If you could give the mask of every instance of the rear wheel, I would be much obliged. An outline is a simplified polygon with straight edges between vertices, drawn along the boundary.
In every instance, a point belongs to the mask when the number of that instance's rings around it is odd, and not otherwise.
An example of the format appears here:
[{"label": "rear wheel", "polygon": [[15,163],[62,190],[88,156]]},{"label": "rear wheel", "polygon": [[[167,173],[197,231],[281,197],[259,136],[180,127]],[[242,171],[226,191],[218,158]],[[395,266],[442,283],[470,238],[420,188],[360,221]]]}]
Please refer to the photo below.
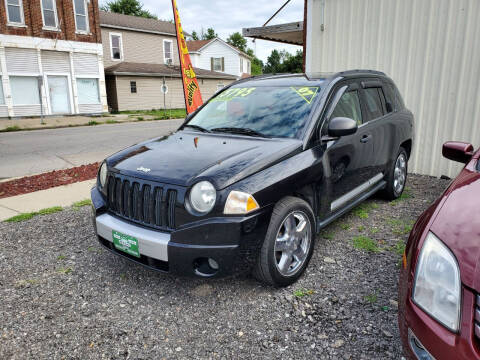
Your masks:
[{"label": "rear wheel", "polygon": [[304,201],[298,198],[292,197],[286,197],[277,203],[274,209],[265,240],[259,253],[255,267],[253,271],[254,276],[260,281],[275,286],[286,286],[291,284],[299,278],[307,266],[313,251],[314,236],[315,232],[313,212],[308,204]]},{"label": "rear wheel", "polygon": [[390,200],[394,200],[401,196],[404,190],[406,182],[408,170],[408,156],[405,149],[401,146],[400,148],[395,161],[392,165],[387,177],[387,186],[384,192],[386,198]]}]

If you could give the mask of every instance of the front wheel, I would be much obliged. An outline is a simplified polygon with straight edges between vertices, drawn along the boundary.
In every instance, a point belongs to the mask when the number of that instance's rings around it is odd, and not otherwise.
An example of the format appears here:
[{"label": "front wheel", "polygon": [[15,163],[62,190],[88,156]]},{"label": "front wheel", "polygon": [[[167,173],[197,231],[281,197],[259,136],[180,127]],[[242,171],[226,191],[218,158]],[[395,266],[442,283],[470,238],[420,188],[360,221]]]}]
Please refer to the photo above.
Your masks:
[{"label": "front wheel", "polygon": [[400,197],[404,190],[406,182],[408,170],[408,157],[406,152],[404,148],[400,147],[400,148],[395,161],[392,165],[392,167],[387,175],[387,185],[384,191],[385,197],[389,200],[394,200]]},{"label": "front wheel", "polygon": [[272,216],[265,240],[259,253],[253,273],[257,280],[275,286],[288,286],[297,280],[304,271],[307,266],[313,252],[315,229],[313,212],[307,202],[301,199],[293,197],[286,197],[278,202],[273,211]]}]

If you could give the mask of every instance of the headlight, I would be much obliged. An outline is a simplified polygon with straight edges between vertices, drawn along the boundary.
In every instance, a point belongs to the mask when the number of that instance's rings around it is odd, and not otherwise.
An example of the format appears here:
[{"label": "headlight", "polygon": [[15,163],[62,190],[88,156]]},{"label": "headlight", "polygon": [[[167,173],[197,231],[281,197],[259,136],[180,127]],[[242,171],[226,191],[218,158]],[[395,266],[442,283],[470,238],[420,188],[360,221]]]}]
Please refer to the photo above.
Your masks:
[{"label": "headlight", "polygon": [[101,166],[100,165],[99,176],[99,181],[101,189],[103,189],[105,186],[107,178],[107,167],[106,162],[103,162]]},{"label": "headlight", "polygon": [[460,280],[460,273],[457,262],[454,256],[450,251],[431,231],[427,236],[420,254],[416,269],[413,297],[414,302],[430,315],[448,328],[453,331],[457,331],[459,327],[461,295]]},{"label": "headlight", "polygon": [[206,181],[201,181],[193,186],[190,193],[190,204],[194,210],[200,213],[206,213],[210,211],[213,207],[215,203],[216,199],[216,191],[214,187],[210,182]]},{"label": "headlight", "polygon": [[252,195],[243,192],[237,191],[231,191],[227,199],[224,210],[224,214],[246,214],[259,208],[259,206],[257,202]]}]

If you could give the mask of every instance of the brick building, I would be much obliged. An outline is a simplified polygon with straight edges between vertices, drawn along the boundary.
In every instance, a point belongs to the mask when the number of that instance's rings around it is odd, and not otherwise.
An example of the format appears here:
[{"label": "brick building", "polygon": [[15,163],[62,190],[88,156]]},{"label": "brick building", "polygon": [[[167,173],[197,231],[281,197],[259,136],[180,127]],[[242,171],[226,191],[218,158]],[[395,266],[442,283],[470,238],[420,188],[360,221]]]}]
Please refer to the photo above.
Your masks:
[{"label": "brick building", "polygon": [[107,107],[103,61],[103,52],[99,21],[98,0],[2,0],[0,4],[0,74],[1,78],[0,95],[0,117],[11,117],[40,115],[42,110],[44,114],[76,114],[101,113],[107,111]]}]

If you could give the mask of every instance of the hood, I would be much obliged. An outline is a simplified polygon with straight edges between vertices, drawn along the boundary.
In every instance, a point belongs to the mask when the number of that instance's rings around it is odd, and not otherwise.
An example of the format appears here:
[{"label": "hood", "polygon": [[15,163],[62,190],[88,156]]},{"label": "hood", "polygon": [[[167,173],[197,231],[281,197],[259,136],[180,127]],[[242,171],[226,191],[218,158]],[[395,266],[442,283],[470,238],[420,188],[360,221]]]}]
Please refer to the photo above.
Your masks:
[{"label": "hood", "polygon": [[275,163],[301,149],[303,143],[297,139],[275,139],[219,134],[212,134],[187,131],[183,130],[173,134],[142,143],[126,149],[107,159],[108,166],[123,174],[160,182],[183,186],[188,186],[202,179],[208,180],[213,183],[216,188],[220,190],[238,181]]},{"label": "hood", "polygon": [[480,178],[480,174],[471,166],[464,169],[451,185],[444,195],[446,198],[443,205],[431,226],[431,231],[448,246],[455,256],[459,264],[462,282],[465,285],[480,292]]}]

